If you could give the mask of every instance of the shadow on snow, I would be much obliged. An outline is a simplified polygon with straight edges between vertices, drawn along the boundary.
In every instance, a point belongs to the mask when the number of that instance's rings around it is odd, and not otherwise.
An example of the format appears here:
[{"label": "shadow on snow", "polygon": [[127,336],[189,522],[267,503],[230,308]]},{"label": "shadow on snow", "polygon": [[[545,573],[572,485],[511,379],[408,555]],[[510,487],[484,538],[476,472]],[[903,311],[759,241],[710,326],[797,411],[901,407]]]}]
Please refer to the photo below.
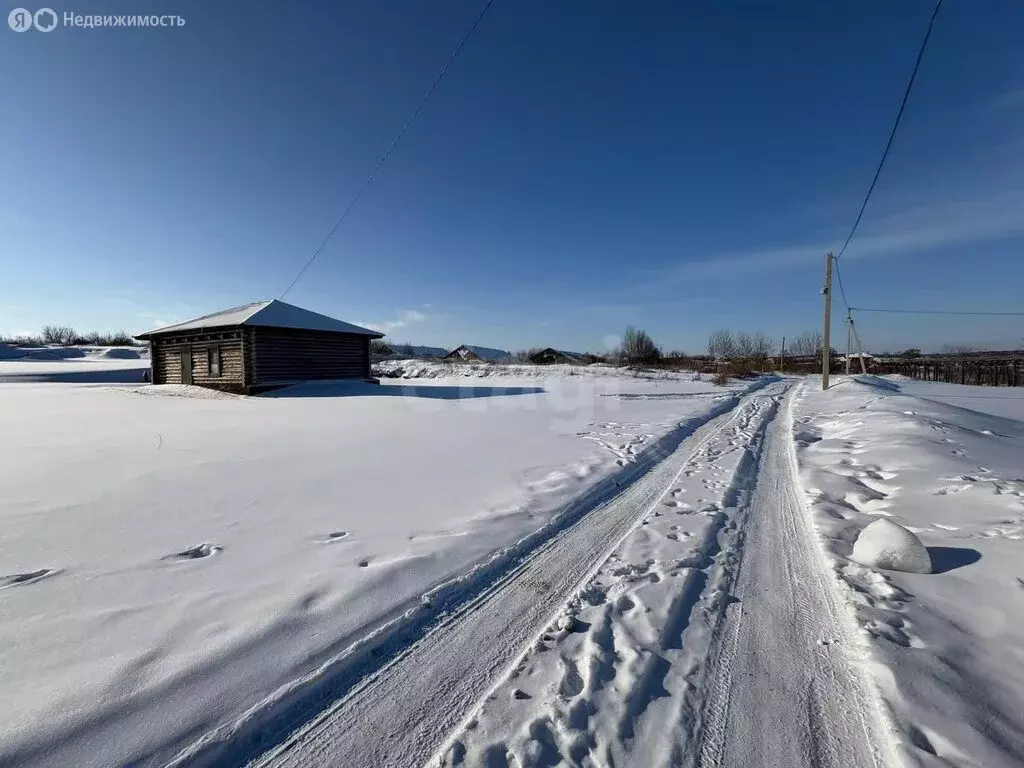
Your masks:
[{"label": "shadow on snow", "polygon": [[933,546],[927,548],[932,563],[933,573],[940,574],[973,564],[981,559],[981,553],[972,548]]},{"label": "shadow on snow", "polygon": [[378,385],[363,382],[341,381],[325,381],[299,384],[267,392],[261,396],[271,398],[306,398],[372,396],[414,397],[419,398],[453,400],[532,394],[540,394],[546,391],[541,387],[448,386],[382,384]]}]

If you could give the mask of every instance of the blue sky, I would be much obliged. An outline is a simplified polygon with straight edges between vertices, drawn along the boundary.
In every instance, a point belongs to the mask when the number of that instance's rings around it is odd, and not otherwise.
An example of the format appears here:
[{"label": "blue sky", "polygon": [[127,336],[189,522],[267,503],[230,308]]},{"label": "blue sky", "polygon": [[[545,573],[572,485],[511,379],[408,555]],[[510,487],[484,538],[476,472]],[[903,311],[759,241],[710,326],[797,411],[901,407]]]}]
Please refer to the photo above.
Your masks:
[{"label": "blue sky", "polygon": [[[287,300],[346,320],[381,326],[396,340],[449,346],[464,342],[516,349],[536,344],[595,351],[629,323],[645,328],[666,348],[702,350],[708,332],[720,326],[789,336],[820,323],[822,253],[842,243],[873,173],[930,14],[931,0],[820,2],[594,2],[499,0],[352,214]],[[0,128],[0,332],[33,331],[51,321],[80,328],[138,330],[281,293],[334,222],[484,4],[480,0],[275,3],[230,4],[102,0],[57,13],[180,13],[186,26],[167,29],[69,29],[19,34],[0,28],[0,88],[6,105]],[[892,154],[842,270],[853,305],[1019,311],[1024,266],[1024,5],[1015,0],[949,1],[942,10]],[[969,319],[864,315],[858,321],[867,348],[931,347],[947,341],[1019,345],[1024,339],[1024,318]]]}]

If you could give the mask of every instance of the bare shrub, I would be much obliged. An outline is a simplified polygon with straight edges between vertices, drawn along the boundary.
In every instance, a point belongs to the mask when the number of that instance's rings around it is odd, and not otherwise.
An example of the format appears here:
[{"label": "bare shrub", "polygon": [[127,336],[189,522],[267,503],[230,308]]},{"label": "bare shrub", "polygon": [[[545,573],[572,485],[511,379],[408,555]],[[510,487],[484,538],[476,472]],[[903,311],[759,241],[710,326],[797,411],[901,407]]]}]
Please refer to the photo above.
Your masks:
[{"label": "bare shrub", "polygon": [[73,344],[78,337],[78,335],[73,328],[64,326],[47,325],[42,330],[42,336],[44,343],[54,345],[69,346]]},{"label": "bare shrub", "polygon": [[5,344],[20,347],[35,347],[42,346],[43,342],[41,336],[17,335],[0,335],[0,344]]}]

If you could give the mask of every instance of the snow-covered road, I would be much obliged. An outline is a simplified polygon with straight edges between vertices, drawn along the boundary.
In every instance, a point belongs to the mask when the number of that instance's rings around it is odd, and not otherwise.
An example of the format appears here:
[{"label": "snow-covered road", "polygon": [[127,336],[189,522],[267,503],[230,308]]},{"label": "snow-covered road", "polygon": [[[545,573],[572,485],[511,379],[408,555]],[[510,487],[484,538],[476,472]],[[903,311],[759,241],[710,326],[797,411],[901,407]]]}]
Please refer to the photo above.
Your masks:
[{"label": "snow-covered road", "polygon": [[699,764],[704,768],[752,766],[837,768],[893,765],[891,744],[883,726],[879,700],[864,671],[865,651],[863,640],[856,634],[854,619],[831,575],[798,486],[792,438],[792,405],[787,400],[768,429],[758,465],[757,478],[743,524],[738,571],[731,594],[735,602],[726,612],[720,630],[713,684],[708,695]]},{"label": "snow-covered road", "polygon": [[[828,569],[797,484],[792,439],[791,382],[780,382],[747,397],[728,418],[710,426],[700,443],[666,462],[674,471],[660,496],[564,607],[549,617],[502,680],[442,747],[439,756],[442,765],[524,766],[772,766],[879,766],[891,764],[891,748],[874,691],[862,670],[862,643]],[[573,615],[578,631],[560,630],[554,617],[561,614]],[[337,739],[344,721],[338,717],[335,733],[322,732],[321,743]],[[289,765],[310,764],[310,752]],[[391,764],[387,752],[377,755],[378,764]],[[330,753],[335,764],[351,764]]]},{"label": "snow-covered road", "polygon": [[[498,682],[538,634],[552,623],[565,604],[626,535],[654,510],[695,454],[744,412],[744,408],[722,408],[666,456],[659,456],[626,489],[579,520],[502,575],[493,586],[441,619],[423,639],[397,653],[396,660],[358,683],[348,695],[259,761],[262,766],[413,766],[426,762],[448,735]],[[188,765],[233,764],[245,757],[245,739],[234,738],[231,743],[188,756]]]}]

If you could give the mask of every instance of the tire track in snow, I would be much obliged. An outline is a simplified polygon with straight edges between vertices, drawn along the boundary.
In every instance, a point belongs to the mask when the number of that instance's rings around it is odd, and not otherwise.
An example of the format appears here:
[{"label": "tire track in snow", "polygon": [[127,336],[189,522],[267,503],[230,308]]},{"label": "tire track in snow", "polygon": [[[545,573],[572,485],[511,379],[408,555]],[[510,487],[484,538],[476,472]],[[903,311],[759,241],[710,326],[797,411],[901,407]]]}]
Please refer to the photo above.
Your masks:
[{"label": "tire track in snow", "polygon": [[[733,419],[694,452],[676,475],[678,485],[621,542],[563,609],[580,620],[580,635],[550,630],[542,633],[437,754],[441,765],[465,766],[614,765],[662,766],[682,764],[693,741],[689,731],[701,706],[693,680],[699,680],[712,639],[708,629],[729,605],[728,577],[737,559],[738,524],[754,481],[765,428],[776,410],[779,396],[790,385],[780,383],[747,400]],[[716,500],[699,510],[677,501],[679,495],[717,491]],[[728,483],[711,479],[728,472]],[[684,527],[696,530],[672,536]]]},{"label": "tire track in snow", "polygon": [[681,463],[736,416],[753,391],[771,382],[764,378],[741,396],[730,398],[705,415],[687,421],[642,453],[626,473],[604,480],[582,496],[549,525],[460,578],[431,590],[417,607],[367,636],[315,673],[292,684],[238,719],[209,733],[178,755],[168,766],[314,765],[407,766],[422,762],[500,676],[528,639],[549,622],[552,614],[664,493]]},{"label": "tire track in snow", "polygon": [[808,765],[816,768],[881,767],[895,764],[893,746],[877,694],[864,669],[865,652],[850,613],[830,574],[798,486],[792,434],[792,395],[768,432],[747,517],[739,568],[734,577],[733,592],[739,602],[727,609],[714,632],[718,642],[699,731],[698,766],[706,768],[758,765],[779,768]]}]

